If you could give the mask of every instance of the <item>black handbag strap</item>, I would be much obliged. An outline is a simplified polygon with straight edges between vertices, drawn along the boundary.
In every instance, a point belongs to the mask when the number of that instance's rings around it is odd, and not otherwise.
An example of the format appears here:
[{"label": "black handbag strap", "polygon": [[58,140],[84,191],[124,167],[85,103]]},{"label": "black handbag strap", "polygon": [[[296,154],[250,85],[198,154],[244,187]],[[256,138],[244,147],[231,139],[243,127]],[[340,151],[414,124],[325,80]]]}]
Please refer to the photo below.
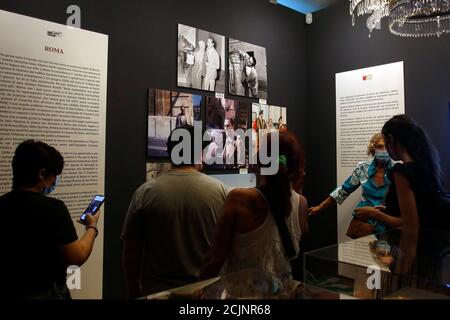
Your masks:
[{"label": "black handbag strap", "polygon": [[284,219],[281,214],[277,214],[274,212],[275,208],[270,208],[268,201],[263,188],[259,187],[255,188],[263,195],[270,210],[268,211],[272,212],[275,221],[284,247],[285,253],[289,260],[294,260],[297,256],[292,240],[290,234],[289,230]]}]

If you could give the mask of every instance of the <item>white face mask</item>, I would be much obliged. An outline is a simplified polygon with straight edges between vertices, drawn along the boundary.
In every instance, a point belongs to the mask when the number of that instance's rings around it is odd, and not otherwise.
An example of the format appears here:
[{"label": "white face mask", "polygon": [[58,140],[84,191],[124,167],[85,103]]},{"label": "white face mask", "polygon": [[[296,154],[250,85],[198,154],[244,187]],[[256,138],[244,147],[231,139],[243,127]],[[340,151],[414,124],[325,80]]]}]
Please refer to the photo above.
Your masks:
[{"label": "white face mask", "polygon": [[390,161],[390,157],[388,152],[383,150],[384,151],[378,150],[376,150],[375,153],[375,158],[386,163]]}]

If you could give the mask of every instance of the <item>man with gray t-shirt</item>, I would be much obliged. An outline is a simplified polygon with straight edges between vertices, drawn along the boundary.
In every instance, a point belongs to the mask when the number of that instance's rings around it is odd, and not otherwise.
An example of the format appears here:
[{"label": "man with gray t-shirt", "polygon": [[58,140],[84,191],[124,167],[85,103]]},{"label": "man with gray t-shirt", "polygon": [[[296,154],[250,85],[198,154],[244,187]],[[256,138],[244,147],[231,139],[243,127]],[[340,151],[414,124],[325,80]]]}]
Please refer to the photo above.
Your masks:
[{"label": "man with gray t-shirt", "polygon": [[[166,174],[145,183],[136,190],[132,198],[122,232],[122,240],[124,240],[123,261],[127,291],[127,296],[131,298],[149,294],[188,284],[197,281],[198,273],[208,251],[212,240],[215,225],[222,211],[227,194],[227,189],[221,182],[197,171],[196,166],[189,164],[175,166]],[[170,155],[175,144],[168,138],[168,150]],[[190,126],[188,130],[193,138],[193,130]]]}]

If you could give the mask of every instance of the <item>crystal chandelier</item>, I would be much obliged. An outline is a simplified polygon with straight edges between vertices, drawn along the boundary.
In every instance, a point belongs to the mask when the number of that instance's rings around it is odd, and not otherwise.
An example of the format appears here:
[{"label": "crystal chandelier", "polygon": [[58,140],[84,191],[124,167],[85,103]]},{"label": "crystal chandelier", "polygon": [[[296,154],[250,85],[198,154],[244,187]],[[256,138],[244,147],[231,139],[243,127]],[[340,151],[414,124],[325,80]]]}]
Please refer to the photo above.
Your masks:
[{"label": "crystal chandelier", "polygon": [[391,33],[404,37],[424,37],[435,36],[439,37],[443,34],[450,33],[450,0],[391,0],[389,7],[389,26]]},{"label": "crystal chandelier", "polygon": [[355,14],[358,16],[370,14],[366,22],[367,27],[369,30],[369,38],[371,37],[371,33],[374,28],[379,24],[382,18],[389,15],[389,0],[350,0],[350,14],[352,17],[352,25],[355,26]]}]

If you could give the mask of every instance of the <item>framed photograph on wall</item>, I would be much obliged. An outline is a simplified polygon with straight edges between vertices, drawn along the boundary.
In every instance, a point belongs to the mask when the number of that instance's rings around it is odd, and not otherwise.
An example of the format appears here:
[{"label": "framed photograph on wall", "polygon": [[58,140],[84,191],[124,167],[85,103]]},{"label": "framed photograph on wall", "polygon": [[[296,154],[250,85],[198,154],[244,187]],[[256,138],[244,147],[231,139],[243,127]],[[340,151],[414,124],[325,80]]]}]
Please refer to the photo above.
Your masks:
[{"label": "framed photograph on wall", "polygon": [[252,103],[252,121],[251,125],[253,134],[252,135],[252,149],[255,155],[258,148],[259,135],[274,131],[282,132],[287,130],[287,107],[282,107]]},{"label": "framed photograph on wall", "polygon": [[[248,167],[248,146],[250,142],[251,134],[247,139],[244,135],[246,130],[250,128],[250,124],[249,120],[251,109],[251,105],[249,102],[211,97],[206,97],[206,122],[205,120],[206,135],[210,142],[204,150],[204,163],[207,170],[239,169]],[[238,134],[238,129],[242,129],[242,135]]]},{"label": "framed photograph on wall", "polygon": [[172,130],[185,125],[202,125],[201,118],[202,96],[175,91],[156,89],[149,89],[148,104],[148,135],[147,156],[151,158],[155,157],[159,158],[164,157],[169,157],[167,150],[167,140]]},{"label": "framed photograph on wall", "polygon": [[177,83],[178,87],[184,87],[222,93],[225,93],[225,37],[211,32],[180,24],[178,24]]},{"label": "framed photograph on wall", "polygon": [[234,39],[229,39],[229,71],[228,82],[229,94],[234,95],[243,96],[260,99],[267,99],[267,61],[265,48],[238,40]]},{"label": "framed photograph on wall", "polygon": [[285,131],[287,128],[287,108],[283,107],[268,105],[264,105],[256,103],[252,103],[252,127],[255,131],[259,131],[259,129],[266,129],[269,131],[277,130],[281,131]]}]

